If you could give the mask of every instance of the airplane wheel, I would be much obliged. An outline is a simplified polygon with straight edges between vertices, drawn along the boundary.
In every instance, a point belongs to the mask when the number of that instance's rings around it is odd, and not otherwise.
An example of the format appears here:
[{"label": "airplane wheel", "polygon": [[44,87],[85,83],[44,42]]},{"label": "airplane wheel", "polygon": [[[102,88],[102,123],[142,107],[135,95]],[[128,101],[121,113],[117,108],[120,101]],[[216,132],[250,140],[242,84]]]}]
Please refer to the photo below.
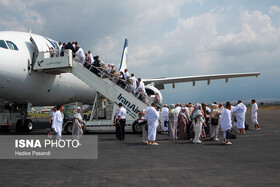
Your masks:
[{"label": "airplane wheel", "polygon": [[69,123],[67,124],[66,124],[65,128],[64,128],[67,134],[72,134],[73,123]]},{"label": "airplane wheel", "polygon": [[132,125],[132,129],[134,133],[141,133],[142,131],[142,129],[141,125],[139,125],[138,121],[135,121]]},{"label": "airplane wheel", "polygon": [[20,119],[19,119],[16,124],[16,131],[19,132],[23,131],[24,127],[24,121]]},{"label": "airplane wheel", "polygon": [[33,125],[34,125],[32,120],[28,119],[27,118],[24,122],[24,131],[27,132],[31,132],[33,129]]}]

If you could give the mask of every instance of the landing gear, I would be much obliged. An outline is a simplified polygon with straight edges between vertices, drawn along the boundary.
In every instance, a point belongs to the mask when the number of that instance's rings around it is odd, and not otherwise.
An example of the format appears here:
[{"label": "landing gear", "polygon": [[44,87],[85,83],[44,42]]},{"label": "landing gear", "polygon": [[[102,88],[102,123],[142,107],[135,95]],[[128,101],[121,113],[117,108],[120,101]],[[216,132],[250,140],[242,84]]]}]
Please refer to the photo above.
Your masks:
[{"label": "landing gear", "polygon": [[71,133],[72,135],[73,122],[69,122],[65,125],[64,129],[66,132],[66,133],[70,135]]},{"label": "landing gear", "polygon": [[19,132],[31,132],[33,129],[33,125],[34,127],[33,121],[31,119],[27,119],[25,120],[19,119],[16,124],[16,131]]},{"label": "landing gear", "polygon": [[138,134],[142,132],[142,127],[143,126],[139,125],[139,123],[137,119],[132,125],[132,128],[133,132]]},{"label": "landing gear", "polygon": [[24,122],[24,131],[27,132],[31,132],[33,129],[33,121],[30,119],[26,119]]}]

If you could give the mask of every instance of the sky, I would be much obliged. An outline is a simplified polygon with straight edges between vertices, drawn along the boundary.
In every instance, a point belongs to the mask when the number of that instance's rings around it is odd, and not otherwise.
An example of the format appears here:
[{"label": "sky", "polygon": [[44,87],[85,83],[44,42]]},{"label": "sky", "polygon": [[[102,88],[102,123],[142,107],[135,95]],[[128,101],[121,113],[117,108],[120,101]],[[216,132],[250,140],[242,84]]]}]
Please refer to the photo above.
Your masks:
[{"label": "sky", "polygon": [[252,77],[246,78],[230,79],[228,83],[223,80],[212,81],[209,86],[205,82],[197,82],[194,88],[191,83],[177,83],[174,90],[171,85],[167,85],[165,90],[161,91],[164,99],[164,103],[209,102],[217,101],[222,102],[228,101],[270,98],[280,98],[280,88],[279,84],[280,76],[280,1],[274,0],[171,0],[86,0],[82,1],[54,0],[0,0],[0,31],[12,30],[36,33],[62,42],[77,41],[85,51],[91,49],[95,55],[99,55],[103,62],[119,65],[124,41],[128,38],[128,55],[127,59],[129,72],[135,73],[136,77],[146,78],[186,76],[231,73],[260,72],[262,74],[258,78]]}]

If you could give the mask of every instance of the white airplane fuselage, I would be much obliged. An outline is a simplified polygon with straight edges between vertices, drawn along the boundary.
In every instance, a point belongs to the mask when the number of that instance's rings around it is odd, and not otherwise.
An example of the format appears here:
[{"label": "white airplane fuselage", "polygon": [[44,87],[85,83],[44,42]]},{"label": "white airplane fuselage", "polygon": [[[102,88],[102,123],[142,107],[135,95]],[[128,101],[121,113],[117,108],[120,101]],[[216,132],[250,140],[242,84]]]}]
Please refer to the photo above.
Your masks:
[{"label": "white airplane fuselage", "polygon": [[[30,34],[22,32],[12,32],[9,31],[5,32],[0,32],[0,40],[11,41],[18,47],[18,50],[6,49],[0,46],[0,98],[12,102],[19,104],[23,104],[30,103],[35,106],[57,105],[75,102],[79,102],[88,103],[94,101],[96,90],[90,87],[70,73],[65,73],[58,75],[50,74],[39,72],[32,72],[29,66],[32,62],[33,54],[36,50],[35,45],[30,40]],[[40,51],[48,51],[49,47],[53,47],[54,40],[49,39],[39,35],[32,34],[32,39],[33,37]]]}]

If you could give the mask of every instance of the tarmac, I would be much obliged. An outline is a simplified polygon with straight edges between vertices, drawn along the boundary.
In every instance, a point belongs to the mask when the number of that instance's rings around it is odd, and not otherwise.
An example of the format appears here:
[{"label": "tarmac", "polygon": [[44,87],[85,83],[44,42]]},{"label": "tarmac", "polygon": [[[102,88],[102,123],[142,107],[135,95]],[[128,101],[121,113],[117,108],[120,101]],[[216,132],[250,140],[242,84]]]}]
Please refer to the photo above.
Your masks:
[{"label": "tarmac", "polygon": [[[91,132],[84,136],[98,135],[98,159],[82,160],[0,160],[0,186],[280,186],[280,110],[273,110],[271,111],[259,111],[259,121],[261,125],[261,131],[248,130],[245,135],[238,135],[237,139],[232,140],[233,145],[224,145],[221,141],[216,142],[205,139],[202,144],[194,144],[189,141],[169,141],[167,135],[158,134],[157,138],[160,146],[149,146],[141,144],[141,134],[127,133],[124,142],[115,139],[114,133],[95,133]],[[46,124],[39,122],[42,128],[35,129],[31,134],[46,134]],[[15,134],[14,132],[5,132],[1,130],[0,135]],[[247,121],[250,125],[250,116],[248,111]],[[219,133],[219,139],[222,140],[222,133]]]}]

